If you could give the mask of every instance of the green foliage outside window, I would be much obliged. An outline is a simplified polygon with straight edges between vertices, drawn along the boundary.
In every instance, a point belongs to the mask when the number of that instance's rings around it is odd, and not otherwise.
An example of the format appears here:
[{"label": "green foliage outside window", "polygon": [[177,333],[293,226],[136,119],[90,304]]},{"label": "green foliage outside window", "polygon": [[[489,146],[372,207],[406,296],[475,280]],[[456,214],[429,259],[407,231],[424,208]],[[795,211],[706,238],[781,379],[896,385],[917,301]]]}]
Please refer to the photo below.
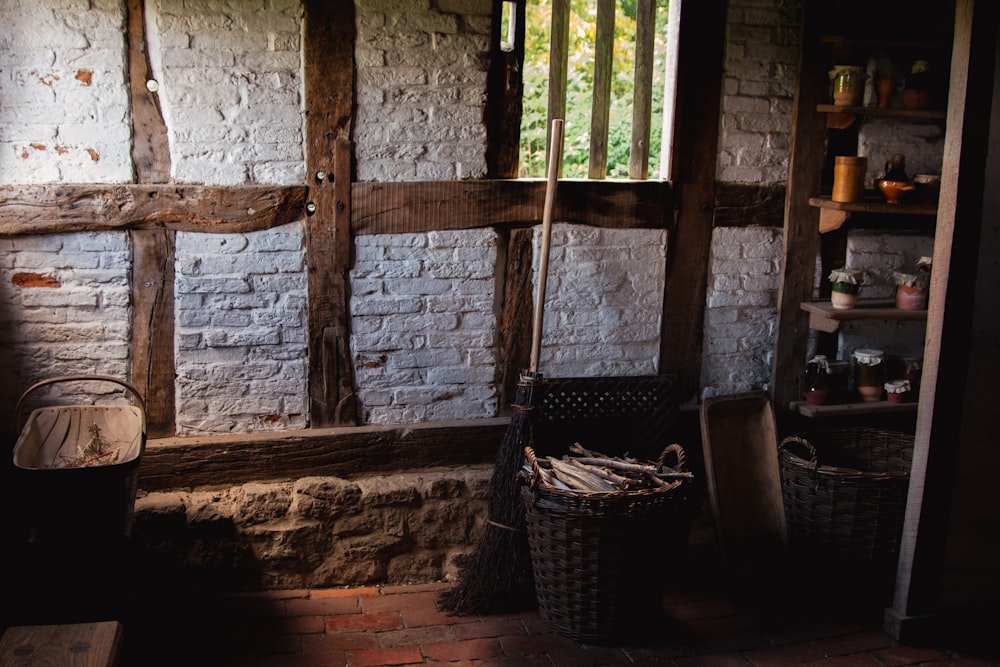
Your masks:
[{"label": "green foliage outside window", "polygon": [[[570,0],[569,60],[567,82],[567,106],[564,130],[563,177],[586,178],[588,173],[596,24],[596,0]],[[552,0],[529,0],[526,8],[524,82],[519,177],[543,177],[545,172],[549,55]],[[627,178],[631,137],[636,21],[636,0],[617,0],[607,170],[607,178]],[[655,64],[654,68],[649,173],[654,176],[659,168],[665,75],[667,0],[657,0]]]}]

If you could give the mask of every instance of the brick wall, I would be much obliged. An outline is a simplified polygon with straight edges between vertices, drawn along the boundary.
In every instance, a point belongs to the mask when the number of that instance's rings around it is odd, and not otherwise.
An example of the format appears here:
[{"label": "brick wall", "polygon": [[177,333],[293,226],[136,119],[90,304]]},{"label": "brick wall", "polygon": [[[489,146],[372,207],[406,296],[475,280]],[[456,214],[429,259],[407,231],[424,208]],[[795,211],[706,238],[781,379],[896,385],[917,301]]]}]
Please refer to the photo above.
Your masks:
[{"label": "brick wall", "polygon": [[211,234],[177,233],[176,240],[175,319],[177,431],[179,435],[241,431],[262,431],[305,427],[308,421],[307,398],[308,363],[307,358],[305,253],[300,225],[292,224],[269,231],[250,234]]}]

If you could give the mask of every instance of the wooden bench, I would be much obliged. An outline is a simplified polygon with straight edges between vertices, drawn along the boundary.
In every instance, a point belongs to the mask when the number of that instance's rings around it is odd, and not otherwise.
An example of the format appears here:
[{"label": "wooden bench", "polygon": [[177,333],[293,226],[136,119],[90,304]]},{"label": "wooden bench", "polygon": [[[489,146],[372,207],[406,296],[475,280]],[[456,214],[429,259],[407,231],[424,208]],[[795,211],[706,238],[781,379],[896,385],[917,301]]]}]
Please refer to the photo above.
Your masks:
[{"label": "wooden bench", "polygon": [[76,667],[114,667],[118,664],[122,633],[122,624],[115,621],[52,625],[14,626],[7,629],[0,640],[0,667],[25,667],[37,665],[72,665]]}]

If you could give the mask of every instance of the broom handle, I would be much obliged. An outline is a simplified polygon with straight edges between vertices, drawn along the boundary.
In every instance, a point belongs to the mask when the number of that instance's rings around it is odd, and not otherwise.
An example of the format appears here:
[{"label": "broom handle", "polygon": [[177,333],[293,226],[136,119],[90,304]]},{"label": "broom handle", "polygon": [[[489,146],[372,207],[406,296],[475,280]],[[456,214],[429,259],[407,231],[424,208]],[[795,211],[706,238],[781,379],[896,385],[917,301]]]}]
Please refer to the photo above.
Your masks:
[{"label": "broom handle", "polygon": [[563,139],[563,119],[553,119],[551,129],[549,144],[549,157],[547,165],[547,179],[543,212],[542,233],[537,290],[534,307],[533,329],[529,371],[534,375],[538,372],[543,324],[544,309],[551,237],[552,217],[556,187],[560,170]]}]

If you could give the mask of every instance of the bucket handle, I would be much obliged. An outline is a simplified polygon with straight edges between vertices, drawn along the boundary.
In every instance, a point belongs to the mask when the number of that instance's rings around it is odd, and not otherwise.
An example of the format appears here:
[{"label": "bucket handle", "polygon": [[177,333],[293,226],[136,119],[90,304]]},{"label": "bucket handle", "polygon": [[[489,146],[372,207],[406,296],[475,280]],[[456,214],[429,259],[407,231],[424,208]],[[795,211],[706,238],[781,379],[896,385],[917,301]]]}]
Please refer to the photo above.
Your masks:
[{"label": "bucket handle", "polygon": [[21,420],[21,412],[23,403],[30,394],[43,387],[48,385],[62,382],[85,381],[102,381],[116,384],[129,391],[140,409],[142,424],[142,435],[146,435],[146,423],[145,402],[138,390],[128,382],[112,376],[96,375],[70,375],[54,377],[37,382],[24,391],[18,401],[15,408],[15,419],[18,432],[22,429],[24,425]]}]

